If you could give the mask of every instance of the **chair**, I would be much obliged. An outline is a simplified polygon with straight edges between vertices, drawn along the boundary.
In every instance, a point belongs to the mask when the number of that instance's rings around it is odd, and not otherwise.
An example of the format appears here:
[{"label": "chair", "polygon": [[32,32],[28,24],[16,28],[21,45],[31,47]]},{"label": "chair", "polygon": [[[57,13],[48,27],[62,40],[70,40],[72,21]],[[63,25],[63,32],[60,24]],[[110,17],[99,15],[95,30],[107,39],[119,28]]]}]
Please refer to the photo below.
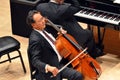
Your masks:
[{"label": "chair", "polygon": [[[8,57],[8,59],[6,59],[0,62],[0,64],[8,61],[11,63],[11,60],[18,58],[20,58],[21,62],[24,72],[25,73],[26,73],[26,69],[24,64],[23,59],[21,55],[21,53],[19,49],[20,49],[20,42],[18,41],[14,38],[10,36],[3,36],[5,37],[0,37],[0,59],[3,55],[7,55]],[[12,57],[10,57],[10,53],[14,51],[17,51],[19,55]]]}]

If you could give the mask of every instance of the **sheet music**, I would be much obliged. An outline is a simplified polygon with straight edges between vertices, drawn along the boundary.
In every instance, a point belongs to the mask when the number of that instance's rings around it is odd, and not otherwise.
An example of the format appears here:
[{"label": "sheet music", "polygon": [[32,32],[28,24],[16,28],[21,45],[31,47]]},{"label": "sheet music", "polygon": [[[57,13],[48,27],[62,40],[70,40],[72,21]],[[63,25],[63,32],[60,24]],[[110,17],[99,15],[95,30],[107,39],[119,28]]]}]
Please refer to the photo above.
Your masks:
[{"label": "sheet music", "polygon": [[114,0],[114,3],[116,3],[120,4],[120,0]]}]

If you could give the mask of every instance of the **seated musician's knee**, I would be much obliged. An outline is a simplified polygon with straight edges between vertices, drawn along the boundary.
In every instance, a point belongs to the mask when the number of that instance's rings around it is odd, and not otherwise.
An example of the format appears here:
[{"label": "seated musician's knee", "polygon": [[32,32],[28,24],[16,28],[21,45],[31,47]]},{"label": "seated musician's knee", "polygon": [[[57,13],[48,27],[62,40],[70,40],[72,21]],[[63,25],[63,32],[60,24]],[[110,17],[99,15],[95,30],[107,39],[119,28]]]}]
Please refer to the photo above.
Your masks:
[{"label": "seated musician's knee", "polygon": [[77,72],[72,76],[74,76],[74,80],[83,80],[84,79],[83,75],[79,72]]}]

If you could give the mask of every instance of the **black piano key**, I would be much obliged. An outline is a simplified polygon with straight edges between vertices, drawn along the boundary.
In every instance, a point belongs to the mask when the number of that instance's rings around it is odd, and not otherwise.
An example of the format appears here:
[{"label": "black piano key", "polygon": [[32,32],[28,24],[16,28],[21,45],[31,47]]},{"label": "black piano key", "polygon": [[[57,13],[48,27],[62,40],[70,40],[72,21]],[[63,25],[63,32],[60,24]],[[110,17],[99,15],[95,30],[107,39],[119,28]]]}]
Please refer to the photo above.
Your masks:
[{"label": "black piano key", "polygon": [[114,20],[119,16],[115,15],[109,20]]},{"label": "black piano key", "polygon": [[79,11],[79,13],[83,13],[84,11],[84,9],[83,9]]},{"label": "black piano key", "polygon": [[102,18],[106,19],[107,19],[107,18],[109,14],[107,12],[106,15]]},{"label": "black piano key", "polygon": [[94,11],[89,14],[89,15],[93,16],[94,15],[99,11]]},{"label": "black piano key", "polygon": [[109,14],[104,17],[105,19],[109,19],[112,15],[113,14]]},{"label": "black piano key", "polygon": [[101,18],[103,18],[107,16],[107,13],[103,13],[100,17]]},{"label": "black piano key", "polygon": [[83,13],[84,11],[85,10],[80,10],[79,13]]},{"label": "black piano key", "polygon": [[88,10],[88,11],[83,14],[86,14],[87,15],[94,11],[95,10]]},{"label": "black piano key", "polygon": [[100,15],[99,16],[100,18],[104,16],[105,13],[104,12]]},{"label": "black piano key", "polygon": [[109,19],[112,20],[115,18],[115,15],[114,15]]},{"label": "black piano key", "polygon": [[102,13],[103,15],[103,12],[99,12],[95,15],[93,16],[99,17]]},{"label": "black piano key", "polygon": [[82,13],[85,13],[88,9],[83,9],[78,12]]},{"label": "black piano key", "polygon": [[120,21],[120,17],[119,16],[118,21]]},{"label": "black piano key", "polygon": [[89,10],[84,13],[85,14],[89,14],[90,13]]},{"label": "black piano key", "polygon": [[120,21],[120,16],[119,16],[113,21]]},{"label": "black piano key", "polygon": [[111,19],[114,15],[113,14],[109,14],[108,17],[109,20],[111,20]]},{"label": "black piano key", "polygon": [[97,17],[99,14],[99,12],[97,12],[93,15]]},{"label": "black piano key", "polygon": [[84,10],[83,14],[87,14],[89,11],[89,9],[85,9],[85,12]]},{"label": "black piano key", "polygon": [[107,15],[103,17],[105,18],[103,19],[108,19],[108,15]]},{"label": "black piano key", "polygon": [[83,12],[83,14],[87,13],[88,10],[87,10]]}]

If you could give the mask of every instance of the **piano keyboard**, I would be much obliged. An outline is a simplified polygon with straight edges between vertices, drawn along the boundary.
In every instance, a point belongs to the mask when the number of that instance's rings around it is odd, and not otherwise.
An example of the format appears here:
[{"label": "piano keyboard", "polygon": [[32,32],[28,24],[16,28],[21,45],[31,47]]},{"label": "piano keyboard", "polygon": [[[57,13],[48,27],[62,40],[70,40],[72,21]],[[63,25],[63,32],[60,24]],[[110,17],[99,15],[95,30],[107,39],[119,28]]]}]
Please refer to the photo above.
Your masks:
[{"label": "piano keyboard", "polygon": [[91,19],[103,22],[112,24],[117,25],[119,25],[120,23],[120,15],[118,14],[113,13],[109,12],[107,12],[99,10],[89,8],[83,7],[82,8],[79,12],[78,12],[75,14],[73,15],[80,17]]}]

